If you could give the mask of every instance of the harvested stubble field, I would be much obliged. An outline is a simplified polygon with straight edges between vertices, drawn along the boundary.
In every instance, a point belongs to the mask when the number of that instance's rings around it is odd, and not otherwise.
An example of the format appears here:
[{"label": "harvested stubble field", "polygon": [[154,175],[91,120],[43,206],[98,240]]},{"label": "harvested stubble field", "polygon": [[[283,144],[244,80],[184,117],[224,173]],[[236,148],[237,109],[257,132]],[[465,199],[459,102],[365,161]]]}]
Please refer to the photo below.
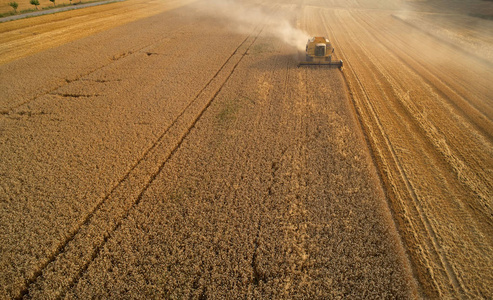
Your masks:
[{"label": "harvested stubble field", "polygon": [[[115,19],[93,32],[89,24],[100,24],[94,13],[111,14],[107,7],[79,10],[77,36],[61,38],[55,43],[29,50],[37,37],[16,35],[14,30],[30,30],[23,20],[0,24],[0,40],[7,51],[25,53],[19,56],[2,54],[0,108],[0,293],[3,298],[253,298],[489,298],[493,297],[492,146],[493,93],[489,85],[493,78],[490,27],[470,16],[475,10],[488,11],[492,2],[476,1],[470,6],[451,0],[441,15],[441,1],[429,2],[308,0],[304,1],[238,1],[238,6],[220,6],[226,13],[210,14],[211,1],[165,1],[149,3],[130,0],[115,5]],[[337,59],[345,60],[344,70],[320,68],[297,68],[299,49],[271,36],[280,17],[311,35],[325,35],[335,43]],[[61,29],[48,15],[30,20],[39,24],[47,36],[56,36]],[[255,18],[239,25],[229,18],[239,8],[255,13]],[[136,21],[129,23],[124,6],[135,8]],[[456,46],[461,42],[472,46],[478,52]]]}]

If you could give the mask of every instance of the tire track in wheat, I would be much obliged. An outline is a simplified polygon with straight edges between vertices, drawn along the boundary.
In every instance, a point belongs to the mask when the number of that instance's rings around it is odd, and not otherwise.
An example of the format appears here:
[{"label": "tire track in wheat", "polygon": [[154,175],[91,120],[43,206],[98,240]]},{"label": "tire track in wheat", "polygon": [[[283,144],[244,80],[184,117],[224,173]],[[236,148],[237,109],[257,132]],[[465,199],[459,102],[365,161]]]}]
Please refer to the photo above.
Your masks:
[{"label": "tire track in wheat", "polygon": [[[32,297],[43,294],[48,289],[53,289],[53,283],[47,277],[55,277],[60,270],[68,271],[74,267],[79,271],[71,281],[63,280],[57,286],[58,294],[75,284],[89,264],[97,255],[114,230],[118,228],[129,212],[141,199],[143,194],[158,174],[164,167],[167,161],[179,148],[184,140],[228,80],[251,46],[260,32],[255,37],[248,36],[234,51],[215,74],[196,96],[182,111],[170,126],[166,128],[158,139],[130,169],[127,173],[110,192],[94,209],[62,245],[57,250],[43,266],[41,270],[37,272],[23,291],[22,296]],[[77,244],[83,244],[78,239],[87,239],[88,245],[93,245],[91,253],[86,253],[82,250],[77,248]],[[74,262],[71,258],[72,251],[79,254],[74,257],[85,258],[86,262]],[[176,145],[171,149],[165,152],[164,162],[161,153],[159,147],[165,147],[169,145]],[[141,187],[137,195],[128,195],[128,189],[133,190],[136,185]],[[144,175],[156,165],[158,166],[157,171],[152,172],[151,177]],[[212,97],[207,100],[204,106],[202,97],[213,92]],[[107,221],[102,217],[106,214],[112,214]],[[142,174],[146,179],[146,183],[142,184]],[[241,50],[246,44],[247,48],[241,54]],[[184,133],[179,133],[184,126],[186,128]],[[106,226],[111,226],[111,230],[104,230]],[[98,234],[91,233],[91,229],[95,229]],[[192,119],[191,124],[187,125],[187,120]],[[214,88],[218,80],[220,85]],[[171,142],[178,137],[178,142]],[[88,240],[87,235],[93,236]],[[248,39],[252,41],[247,45]],[[98,238],[104,240],[97,242]],[[237,61],[233,62],[235,56]],[[120,216],[115,218],[114,214]]]},{"label": "tire track in wheat", "polygon": [[[41,94],[37,95],[33,97],[20,102],[10,107],[1,113],[7,115],[13,113],[17,109],[28,104],[37,100],[47,95],[52,94],[63,87],[69,84],[82,80],[92,74],[96,73],[96,72],[112,65],[128,56],[134,55],[148,48],[167,40],[167,36],[166,36],[143,46],[121,52],[112,55],[114,56],[106,63],[104,63],[98,67],[91,70],[82,74],[77,74],[75,79],[65,79],[65,81],[46,91]],[[194,22],[191,24],[187,24],[179,27],[169,32],[174,33],[178,32],[184,28],[189,26],[193,26],[198,22]]]}]

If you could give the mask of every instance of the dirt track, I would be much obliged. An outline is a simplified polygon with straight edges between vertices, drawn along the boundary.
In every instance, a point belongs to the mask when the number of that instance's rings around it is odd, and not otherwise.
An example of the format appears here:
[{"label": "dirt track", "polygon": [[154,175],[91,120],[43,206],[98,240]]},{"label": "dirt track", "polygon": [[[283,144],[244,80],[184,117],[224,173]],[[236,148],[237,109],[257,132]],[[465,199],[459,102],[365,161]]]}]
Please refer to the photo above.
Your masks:
[{"label": "dirt track", "polygon": [[360,5],[342,1],[307,1],[290,4],[286,2],[263,6],[274,14],[284,11],[297,12],[291,21],[312,34],[326,35],[334,41],[337,56],[345,61],[344,75],[337,70],[296,68],[297,50],[267,36],[268,19],[239,34],[225,29],[224,23],[186,6],[108,30],[0,66],[1,85],[0,110],[1,241],[0,282],[4,298],[15,297],[133,297],[254,298],[338,298],[491,297],[492,234],[491,205],[492,183],[492,91],[487,88],[493,73],[487,52],[470,58],[448,40],[423,31],[392,0]]}]

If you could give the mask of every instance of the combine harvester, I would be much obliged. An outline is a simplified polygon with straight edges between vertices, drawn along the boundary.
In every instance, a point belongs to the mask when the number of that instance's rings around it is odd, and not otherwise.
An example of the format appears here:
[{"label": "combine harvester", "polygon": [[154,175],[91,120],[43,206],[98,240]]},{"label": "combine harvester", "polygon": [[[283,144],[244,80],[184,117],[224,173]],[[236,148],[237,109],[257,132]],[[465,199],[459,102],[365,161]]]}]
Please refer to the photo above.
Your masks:
[{"label": "combine harvester", "polygon": [[332,54],[335,50],[329,40],[324,37],[313,37],[308,40],[306,47],[306,60],[299,63],[298,67],[303,66],[310,66],[314,65],[321,66],[337,67],[341,70],[343,65],[343,60],[336,61],[332,61]]}]

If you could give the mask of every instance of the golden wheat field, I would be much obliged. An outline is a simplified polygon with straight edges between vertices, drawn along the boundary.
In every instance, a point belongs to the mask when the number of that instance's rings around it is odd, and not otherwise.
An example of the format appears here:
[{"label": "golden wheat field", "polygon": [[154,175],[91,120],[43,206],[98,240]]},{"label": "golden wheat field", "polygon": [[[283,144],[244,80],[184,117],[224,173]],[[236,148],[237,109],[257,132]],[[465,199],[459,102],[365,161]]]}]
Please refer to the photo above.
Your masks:
[{"label": "golden wheat field", "polygon": [[[129,0],[121,2],[14,21],[0,24],[0,299],[29,299],[239,299],[491,299],[493,295],[493,79],[493,1],[318,0]],[[319,66],[297,66],[305,57],[305,43],[310,36],[326,36],[336,48],[332,58],[345,62],[342,69]]]}]

